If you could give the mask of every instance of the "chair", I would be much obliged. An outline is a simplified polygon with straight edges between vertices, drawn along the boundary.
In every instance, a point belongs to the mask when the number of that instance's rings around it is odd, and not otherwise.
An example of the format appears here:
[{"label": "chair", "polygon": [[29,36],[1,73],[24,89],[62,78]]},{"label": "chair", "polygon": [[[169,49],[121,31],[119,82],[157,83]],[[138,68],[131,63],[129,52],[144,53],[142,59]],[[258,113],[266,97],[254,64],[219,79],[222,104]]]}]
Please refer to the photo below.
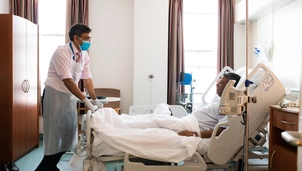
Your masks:
[{"label": "chair", "polygon": [[[95,92],[96,96],[100,96],[113,97],[120,97],[120,91],[119,89],[111,88],[95,88]],[[114,109],[118,114],[121,114],[120,101],[117,101],[113,102],[108,102],[108,104],[104,104],[104,107],[110,107]]]}]

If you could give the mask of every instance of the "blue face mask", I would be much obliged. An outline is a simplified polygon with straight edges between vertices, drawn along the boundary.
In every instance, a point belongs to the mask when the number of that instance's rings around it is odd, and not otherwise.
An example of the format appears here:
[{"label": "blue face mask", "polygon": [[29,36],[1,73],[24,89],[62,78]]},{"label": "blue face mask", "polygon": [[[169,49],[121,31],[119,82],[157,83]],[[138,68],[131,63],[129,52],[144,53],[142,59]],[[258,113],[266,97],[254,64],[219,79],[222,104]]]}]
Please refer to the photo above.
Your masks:
[{"label": "blue face mask", "polygon": [[83,42],[81,46],[80,44],[80,47],[81,51],[86,51],[90,48],[91,44],[91,42],[85,41],[84,41],[79,37],[82,41]]}]

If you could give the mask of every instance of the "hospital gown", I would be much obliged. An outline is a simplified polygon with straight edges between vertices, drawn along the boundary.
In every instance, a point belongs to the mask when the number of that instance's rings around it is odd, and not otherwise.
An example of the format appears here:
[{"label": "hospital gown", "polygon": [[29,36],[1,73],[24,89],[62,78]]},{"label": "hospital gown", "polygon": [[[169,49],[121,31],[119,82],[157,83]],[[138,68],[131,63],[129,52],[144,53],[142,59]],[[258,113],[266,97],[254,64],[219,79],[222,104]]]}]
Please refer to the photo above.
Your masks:
[{"label": "hospital gown", "polygon": [[198,120],[198,124],[201,131],[209,130],[214,129],[215,125],[220,122],[228,120],[226,115],[219,115],[219,109],[220,97],[216,95],[214,99],[208,104],[204,106],[200,107],[191,114],[195,115]]}]

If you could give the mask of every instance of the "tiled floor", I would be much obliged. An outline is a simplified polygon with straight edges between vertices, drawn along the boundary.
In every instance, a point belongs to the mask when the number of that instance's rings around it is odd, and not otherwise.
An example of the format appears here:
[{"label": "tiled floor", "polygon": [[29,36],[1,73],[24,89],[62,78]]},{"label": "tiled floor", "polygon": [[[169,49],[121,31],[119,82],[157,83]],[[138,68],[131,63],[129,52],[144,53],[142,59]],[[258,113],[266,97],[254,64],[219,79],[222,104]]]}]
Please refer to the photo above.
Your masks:
[{"label": "tiled floor", "polygon": [[[43,142],[41,137],[40,139],[40,146],[29,153],[15,162],[15,163],[19,169],[19,171],[34,171],[39,164],[43,157]],[[64,154],[61,159],[58,165],[58,168],[62,171],[73,171],[69,168],[68,163],[69,161],[72,156],[71,154]]]},{"label": "tiled floor", "polygon": [[[40,136],[40,146],[29,153],[15,162],[15,163],[19,169],[19,171],[34,171],[39,164],[43,157],[43,143],[42,136]],[[67,153],[63,155],[59,163],[58,162],[58,167],[60,170],[61,171],[72,171],[72,170],[69,166],[69,162],[73,154]],[[111,164],[106,164],[106,171],[121,171],[121,165],[117,165],[116,163],[109,163]]]}]

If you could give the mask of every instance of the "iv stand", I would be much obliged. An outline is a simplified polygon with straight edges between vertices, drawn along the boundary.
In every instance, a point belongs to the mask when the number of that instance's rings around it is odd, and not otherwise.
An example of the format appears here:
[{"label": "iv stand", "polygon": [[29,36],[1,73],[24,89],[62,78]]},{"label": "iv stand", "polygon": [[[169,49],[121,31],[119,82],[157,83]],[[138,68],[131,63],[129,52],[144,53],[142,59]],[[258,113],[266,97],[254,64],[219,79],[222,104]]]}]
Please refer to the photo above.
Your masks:
[{"label": "iv stand", "polygon": [[[244,142],[244,170],[247,171],[248,171],[248,162],[249,144],[249,117],[248,110],[249,104],[248,106],[249,100],[246,104],[245,102],[245,108],[246,112],[244,118],[245,127]],[[248,79],[249,81],[248,74],[248,44],[249,26],[248,9],[248,0],[246,0],[246,8],[245,25],[245,45],[246,69],[246,85],[245,83],[246,89],[246,95],[249,96],[249,86]]]}]

